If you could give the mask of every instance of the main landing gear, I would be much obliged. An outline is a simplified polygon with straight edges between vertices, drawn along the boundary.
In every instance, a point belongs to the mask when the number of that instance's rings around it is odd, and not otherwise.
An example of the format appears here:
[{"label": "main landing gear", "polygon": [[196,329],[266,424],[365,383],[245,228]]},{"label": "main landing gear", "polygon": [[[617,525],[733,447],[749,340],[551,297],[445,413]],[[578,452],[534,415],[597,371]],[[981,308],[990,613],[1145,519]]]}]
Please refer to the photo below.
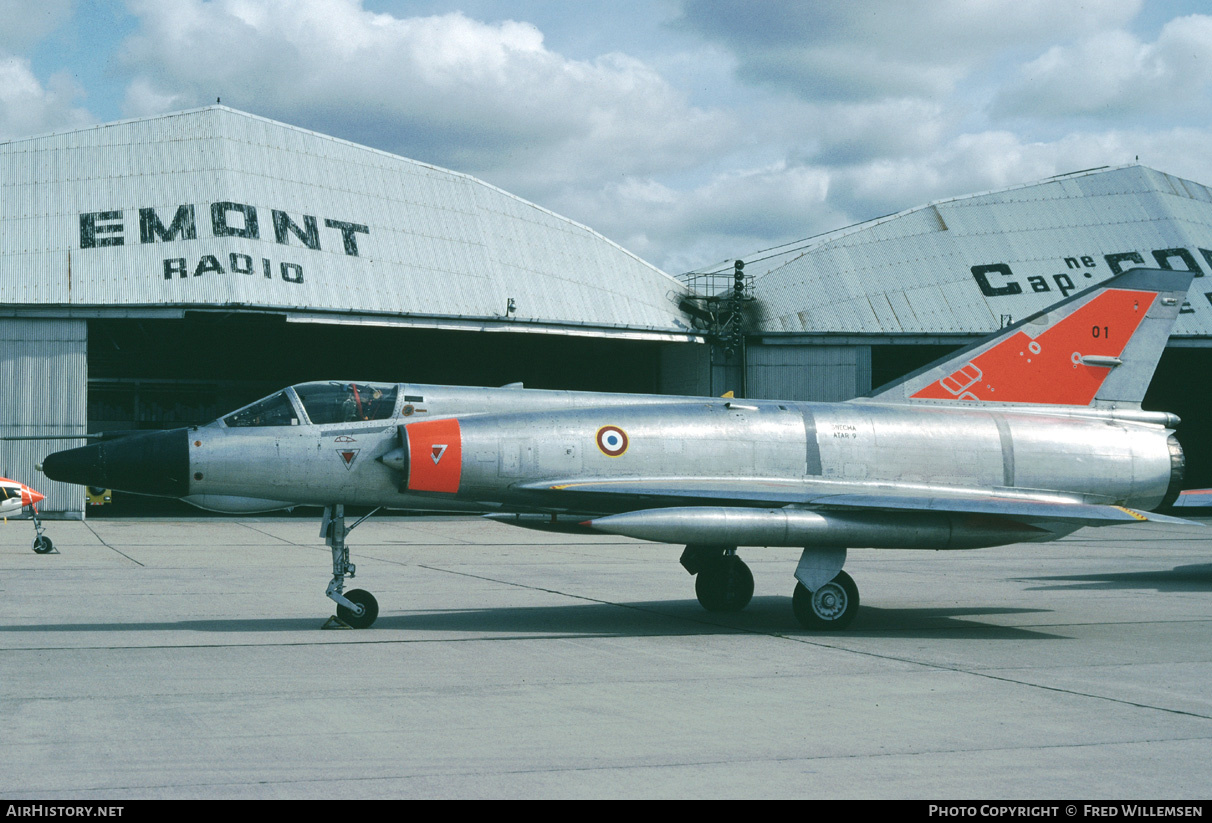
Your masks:
[{"label": "main landing gear", "polygon": [[345,539],[351,531],[379,510],[375,509],[346,528],[343,504],[335,504],[324,509],[320,534],[331,548],[333,561],[333,578],[326,589],[326,595],[337,604],[337,614],[326,623],[324,628],[368,628],[374,623],[378,615],[378,605],[375,597],[365,590],[355,589],[343,593],[345,576],[354,578],[357,566],[349,562],[349,552]]},{"label": "main landing gear", "polygon": [[[846,555],[845,548],[813,548],[804,550],[796,571],[797,582],[792,599],[793,612],[797,620],[804,628],[817,631],[838,631],[846,628],[853,620],[859,609],[859,592],[853,580],[842,568]],[[695,590],[699,602],[706,610],[719,613],[738,612],[747,606],[753,596],[754,580],[748,567],[736,554],[736,546],[688,545],[681,557],[681,562],[688,572],[696,576]]]},{"label": "main landing gear", "polygon": [[852,578],[844,571],[839,571],[834,579],[813,592],[797,581],[792,600],[793,610],[797,619],[804,628],[823,631],[837,631],[847,627],[858,611],[859,597],[857,587]]},{"label": "main landing gear", "polygon": [[839,631],[844,629],[855,619],[859,606],[859,592],[853,580],[842,568],[846,558],[846,549],[839,547],[815,547],[804,549],[795,573],[797,584],[792,597],[793,613],[804,628],[819,631]]},{"label": "main landing gear", "polygon": [[687,571],[696,576],[696,594],[701,605],[710,612],[737,612],[745,608],[751,600],[754,589],[754,580],[750,569],[736,554],[736,547],[693,545],[687,546],[681,557],[681,563]]}]

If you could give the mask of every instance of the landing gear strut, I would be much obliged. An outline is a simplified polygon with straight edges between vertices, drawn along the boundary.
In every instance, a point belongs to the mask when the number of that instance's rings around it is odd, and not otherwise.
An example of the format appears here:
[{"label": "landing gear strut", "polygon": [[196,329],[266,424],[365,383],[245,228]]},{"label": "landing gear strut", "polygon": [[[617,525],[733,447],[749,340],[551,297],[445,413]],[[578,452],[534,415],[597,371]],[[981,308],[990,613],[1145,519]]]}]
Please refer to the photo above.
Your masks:
[{"label": "landing gear strut", "polygon": [[37,513],[36,506],[32,505],[29,507],[31,516],[34,525],[36,534],[32,547],[34,552],[40,554],[48,554],[56,551],[51,539],[44,534],[45,530]]},{"label": "landing gear strut", "polygon": [[682,556],[682,565],[691,573],[696,575],[696,595],[701,605],[707,610],[713,612],[737,612],[745,608],[751,600],[754,590],[754,580],[750,569],[736,554],[736,547],[727,547],[693,545],[687,547]]},{"label": "landing gear strut", "polygon": [[345,576],[354,578],[357,566],[349,562],[349,552],[345,539],[351,531],[380,509],[375,509],[346,528],[343,503],[331,506],[325,507],[320,534],[331,548],[333,561],[333,578],[326,589],[326,595],[337,604],[337,615],[327,623],[325,627],[332,626],[335,619],[339,625],[357,629],[371,627],[378,615],[378,605],[376,599],[367,591],[355,589],[343,594]]}]

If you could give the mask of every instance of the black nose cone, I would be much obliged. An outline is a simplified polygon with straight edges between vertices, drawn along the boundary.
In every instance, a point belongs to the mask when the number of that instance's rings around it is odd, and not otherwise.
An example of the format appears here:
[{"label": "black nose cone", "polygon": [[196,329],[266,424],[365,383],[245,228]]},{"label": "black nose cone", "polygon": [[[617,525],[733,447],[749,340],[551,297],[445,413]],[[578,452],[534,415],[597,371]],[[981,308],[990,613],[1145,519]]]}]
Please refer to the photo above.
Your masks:
[{"label": "black nose cone", "polygon": [[189,494],[188,432],[186,428],[133,434],[81,447],[53,453],[45,458],[42,465],[43,473],[52,480],[158,496],[179,497]]}]

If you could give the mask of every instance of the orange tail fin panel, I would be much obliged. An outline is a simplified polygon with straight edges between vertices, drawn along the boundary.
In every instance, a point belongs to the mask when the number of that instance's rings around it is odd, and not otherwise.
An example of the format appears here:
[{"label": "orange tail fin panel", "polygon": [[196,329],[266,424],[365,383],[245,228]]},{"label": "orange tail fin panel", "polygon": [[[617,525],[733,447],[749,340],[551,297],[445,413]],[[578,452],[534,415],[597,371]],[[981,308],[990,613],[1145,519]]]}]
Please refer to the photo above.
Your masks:
[{"label": "orange tail fin panel", "polygon": [[945,357],[873,393],[873,399],[883,402],[926,402],[1034,404],[1139,408],[1190,286],[1193,272],[1157,269],[1133,269],[1070,297],[958,352]]},{"label": "orange tail fin panel", "polygon": [[1112,370],[1112,365],[1089,365],[1091,358],[1114,359],[1119,357],[1157,297],[1156,293],[1119,290],[1107,290],[1034,338],[1022,330],[977,355],[953,373],[912,394],[913,398],[976,400],[998,402],[1089,405]]}]

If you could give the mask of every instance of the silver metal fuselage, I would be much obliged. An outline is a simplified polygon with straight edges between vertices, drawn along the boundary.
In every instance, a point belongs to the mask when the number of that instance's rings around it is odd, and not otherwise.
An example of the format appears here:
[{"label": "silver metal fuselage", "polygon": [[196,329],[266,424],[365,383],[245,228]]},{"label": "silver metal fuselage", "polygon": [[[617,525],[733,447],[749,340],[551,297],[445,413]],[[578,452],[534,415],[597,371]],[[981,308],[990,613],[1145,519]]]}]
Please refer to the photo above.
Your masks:
[{"label": "silver metal fuselage", "polygon": [[[348,504],[437,511],[601,514],[670,508],[699,505],[695,522],[708,536],[746,517],[744,506],[771,509],[761,490],[775,490],[777,500],[835,495],[1005,496],[1152,509],[1162,501],[1172,481],[1172,415],[1134,411],[1092,410],[1059,406],[1011,406],[867,402],[823,403],[587,393],[402,384],[391,416],[376,420],[313,426],[302,414],[298,425],[230,427],[219,421],[188,431],[189,503],[225,511],[249,511],[280,506]],[[1014,542],[1004,529],[943,546],[927,512],[888,515],[889,529],[927,528],[920,541],[908,538],[890,544],[957,549]],[[811,518],[795,513],[783,539],[767,529],[735,533],[766,545],[805,545],[812,532]],[[713,521],[708,508],[716,492],[742,482],[752,495]],[[672,528],[670,542],[688,542],[686,529]],[[688,503],[686,490],[703,489],[700,503]],[[851,546],[878,544],[864,533]],[[665,497],[659,489],[680,486],[679,495]],[[626,491],[602,494],[614,482]],[[834,533],[846,523],[834,514]],[[1058,527],[1047,539],[1074,529]]]}]

